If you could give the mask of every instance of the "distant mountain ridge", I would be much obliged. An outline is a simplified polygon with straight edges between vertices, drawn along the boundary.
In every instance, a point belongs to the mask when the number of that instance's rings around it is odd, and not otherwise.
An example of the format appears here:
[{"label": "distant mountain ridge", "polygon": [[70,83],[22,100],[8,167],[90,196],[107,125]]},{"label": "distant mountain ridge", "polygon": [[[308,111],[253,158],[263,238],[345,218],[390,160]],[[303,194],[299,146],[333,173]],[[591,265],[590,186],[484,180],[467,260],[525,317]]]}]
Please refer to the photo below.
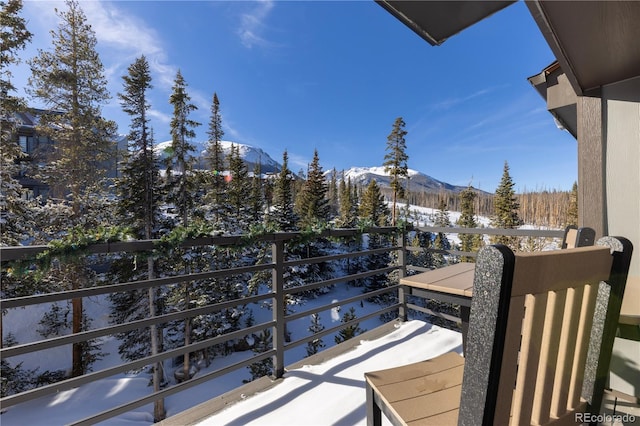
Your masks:
[{"label": "distant mountain ridge", "polygon": [[[357,183],[366,187],[374,178],[381,188],[390,188],[390,178],[389,173],[385,172],[383,165],[376,167],[353,167],[343,172],[337,172],[339,180],[344,172],[345,181],[350,178],[352,183]],[[459,186],[450,184],[436,179],[416,170],[408,169],[409,179],[409,190],[415,192],[433,192],[448,191],[457,193],[467,188],[465,186]]]},{"label": "distant mountain ridge", "polygon": [[[224,157],[227,158],[230,154],[232,145],[238,147],[240,156],[246,164],[249,172],[253,172],[256,165],[260,164],[261,174],[272,173],[278,173],[281,169],[281,165],[277,162],[268,154],[260,148],[245,144],[231,141],[220,141]],[[196,155],[196,168],[205,169],[209,168],[206,158],[206,142],[195,142],[194,144],[199,155]],[[154,150],[159,156],[164,157],[167,155],[167,150],[171,147],[172,141],[166,141],[156,145]]]},{"label": "distant mountain ridge", "polygon": [[[241,143],[229,141],[220,141],[225,158],[230,154],[232,145],[237,146],[241,157],[247,165],[249,172],[253,171],[256,165],[260,164],[261,172],[265,174],[278,173],[281,169],[281,164],[276,161],[267,153],[260,148]],[[390,175],[385,172],[383,166],[375,166],[373,167],[352,167],[346,170],[337,172],[339,180],[344,175],[346,181],[350,177],[352,182],[366,187],[373,179],[383,188],[390,188]],[[433,192],[448,191],[457,193],[467,188],[463,186],[457,186],[436,179],[421,172],[409,168],[409,190],[416,192]],[[206,160],[206,142],[196,142],[196,151],[200,153],[197,157],[197,168],[204,169],[208,168]],[[155,150],[160,156],[167,156],[166,150],[171,146],[172,141],[166,141],[156,145]],[[326,178],[330,179],[332,171],[325,171]]]}]

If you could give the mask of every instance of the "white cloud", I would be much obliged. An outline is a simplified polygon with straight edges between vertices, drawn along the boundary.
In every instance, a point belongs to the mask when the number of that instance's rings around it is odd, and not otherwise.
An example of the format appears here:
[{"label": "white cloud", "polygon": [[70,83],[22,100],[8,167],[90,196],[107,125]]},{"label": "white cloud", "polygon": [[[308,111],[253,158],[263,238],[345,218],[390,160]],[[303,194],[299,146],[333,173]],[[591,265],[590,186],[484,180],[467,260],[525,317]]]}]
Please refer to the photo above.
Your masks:
[{"label": "white cloud", "polygon": [[265,22],[274,6],[274,2],[270,0],[260,0],[250,12],[244,13],[241,16],[240,26],[238,30],[238,34],[244,46],[251,49],[256,46],[261,47],[268,47],[274,45],[266,39],[263,34],[266,27]]},{"label": "white cloud", "polygon": [[148,26],[143,20],[125,12],[114,4],[100,1],[91,1],[80,4],[95,33],[100,45],[106,45],[108,49],[107,53],[109,64],[109,70],[115,75],[123,75],[130,64],[138,57],[144,54],[149,63],[154,81],[159,81],[159,86],[166,90],[171,87],[177,68],[169,64],[165,52],[160,35],[156,30]]}]

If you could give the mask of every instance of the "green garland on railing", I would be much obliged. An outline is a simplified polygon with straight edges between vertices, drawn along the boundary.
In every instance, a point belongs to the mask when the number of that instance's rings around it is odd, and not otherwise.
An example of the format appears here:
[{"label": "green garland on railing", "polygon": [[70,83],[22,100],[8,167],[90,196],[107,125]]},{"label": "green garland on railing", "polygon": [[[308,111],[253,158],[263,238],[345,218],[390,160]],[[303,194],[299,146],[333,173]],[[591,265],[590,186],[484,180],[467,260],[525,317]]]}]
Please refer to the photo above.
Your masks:
[{"label": "green garland on railing", "polygon": [[8,273],[13,274],[19,277],[36,270],[39,272],[36,278],[40,277],[42,273],[49,270],[54,259],[66,263],[75,263],[88,254],[88,247],[98,244],[132,240],[133,238],[130,228],[117,226],[100,226],[91,229],[87,229],[81,226],[76,226],[66,231],[66,234],[61,238],[50,241],[46,250],[37,254],[34,259],[23,260],[19,260],[11,262],[7,265],[6,269]]},{"label": "green garland on railing", "polygon": [[[88,248],[96,244],[129,241],[134,239],[130,228],[117,226],[100,226],[94,229],[87,229],[80,226],[76,226],[68,230],[67,234],[62,238],[49,242],[47,250],[36,255],[35,260],[24,260],[12,262],[7,268],[11,273],[23,274],[35,265],[39,271],[47,271],[54,259],[64,263],[76,262],[88,254]],[[198,221],[186,227],[178,226],[156,241],[153,252],[142,253],[138,254],[143,257],[150,255],[156,257],[170,254],[190,240],[205,237],[220,236],[224,235],[221,230],[202,221]],[[304,229],[297,231],[298,235],[287,242],[292,245],[306,245],[320,238],[324,238],[335,241],[341,241],[347,238],[356,238],[366,233],[374,225],[367,221],[360,221],[356,227],[356,234],[349,236],[335,236],[327,235],[331,229],[328,223],[318,222]],[[266,224],[253,224],[248,232],[239,236],[239,242],[227,248],[236,251],[243,250],[269,235],[277,232],[273,225]],[[404,222],[399,222],[392,234],[395,235],[403,233],[411,226]]]}]

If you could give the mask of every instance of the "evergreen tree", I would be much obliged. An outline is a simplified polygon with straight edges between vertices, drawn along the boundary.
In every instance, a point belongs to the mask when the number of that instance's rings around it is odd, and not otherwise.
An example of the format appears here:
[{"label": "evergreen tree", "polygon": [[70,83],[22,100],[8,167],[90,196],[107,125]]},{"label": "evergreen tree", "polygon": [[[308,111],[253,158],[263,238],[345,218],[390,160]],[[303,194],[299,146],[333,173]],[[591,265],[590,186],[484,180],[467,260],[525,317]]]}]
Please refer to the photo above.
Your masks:
[{"label": "evergreen tree", "polygon": [[223,151],[221,143],[224,133],[222,126],[222,121],[217,93],[214,92],[212,102],[208,134],[206,157],[208,161],[211,175],[212,186],[207,197],[214,206],[215,212],[215,220],[219,221],[219,213],[218,205],[223,201],[224,179],[223,173],[225,169],[225,164]]},{"label": "evergreen tree", "polygon": [[328,187],[328,192],[329,214],[332,219],[338,215],[339,207],[339,196],[337,178],[337,173],[335,167],[331,172],[330,179]]},{"label": "evergreen tree", "polygon": [[[25,20],[20,15],[23,6],[21,0],[9,0],[0,4],[0,21],[2,25],[2,37],[0,45],[0,211],[2,215],[0,222],[0,246],[7,246],[18,245],[20,241],[24,240],[32,227],[27,219],[31,216],[28,212],[29,206],[21,196],[22,188],[16,177],[20,167],[19,162],[25,156],[15,138],[15,113],[26,109],[23,99],[13,94],[16,90],[12,82],[12,74],[9,67],[20,63],[19,53],[31,39],[32,35],[27,29]],[[3,287],[7,284],[3,276]]]},{"label": "evergreen tree", "polygon": [[[362,196],[362,201],[359,207],[359,211],[360,219],[366,224],[373,226],[388,226],[389,212],[379,187],[375,179],[370,182]],[[378,253],[366,255],[364,263],[364,270],[370,271],[387,267],[391,261],[391,257],[389,253]],[[368,277],[364,279],[365,291],[374,291],[385,287],[390,284],[389,275],[385,273]],[[368,249],[374,249],[381,248],[389,244],[389,240],[387,236],[378,233],[369,235],[368,244]],[[375,297],[371,300],[380,303],[387,301],[387,295]]]},{"label": "evergreen tree", "polygon": [[262,176],[260,163],[259,162],[255,165],[250,182],[249,224],[259,223],[263,222],[265,200]]},{"label": "evergreen tree", "polygon": [[[150,108],[147,96],[152,80],[147,59],[142,55],[129,66],[127,75],[123,76],[123,92],[118,94],[123,111],[131,117],[130,130],[128,136],[128,150],[122,169],[122,177],[117,180],[118,208],[122,222],[132,227],[138,236],[147,239],[153,239],[159,214],[160,190],[160,179],[158,161],[153,148],[153,139],[149,124],[148,112]],[[159,289],[150,288],[146,291],[134,290],[124,293],[116,293],[111,296],[114,311],[113,316],[119,323],[155,316],[159,303]],[[120,335],[122,342],[119,348],[120,353],[125,359],[134,360],[144,356],[155,355],[160,352],[162,330],[153,323],[148,331],[144,329],[136,329],[125,332]],[[155,259],[150,255],[147,260],[146,277],[143,272],[130,277],[127,281],[155,277]],[[155,363],[152,380],[155,392],[160,390],[162,382],[162,363]],[[166,417],[163,398],[154,402],[154,420],[159,421]],[[115,267],[124,265],[127,271],[131,261],[129,255],[113,263]]]},{"label": "evergreen tree", "polygon": [[[326,328],[324,326],[321,322],[320,317],[318,313],[311,314],[311,324],[308,329],[311,333],[313,335],[322,331]],[[319,352],[320,349],[326,346],[321,338],[317,338],[307,343],[307,356],[313,355]]]},{"label": "evergreen tree", "polygon": [[[77,1],[66,1],[67,11],[56,11],[61,21],[57,31],[52,32],[54,48],[50,51],[40,50],[37,56],[29,62],[32,72],[28,82],[28,92],[48,107],[50,112],[42,113],[37,130],[39,134],[49,136],[54,142],[46,166],[42,168],[41,178],[50,185],[52,194],[61,197],[67,194],[72,206],[72,224],[91,227],[96,225],[95,220],[102,205],[96,206],[96,194],[101,194],[105,191],[104,180],[108,160],[113,160],[114,154],[113,143],[116,124],[101,117],[101,105],[109,99],[103,67],[96,50],[96,37]],[[82,342],[73,344],[72,375],[76,376],[84,374],[86,366],[91,355],[83,351],[87,346]],[[72,276],[70,289],[78,289],[88,284],[86,267],[79,263],[65,267]],[[82,311],[82,298],[73,299],[72,332],[77,333],[83,330]]]},{"label": "evergreen tree", "polygon": [[[519,204],[515,195],[514,186],[515,185],[509,173],[509,166],[505,160],[501,181],[496,191],[494,199],[494,214],[491,221],[491,226],[495,228],[508,229],[513,229],[523,224],[518,215]],[[495,244],[504,244],[516,251],[519,247],[519,238],[514,236],[494,236],[491,241]]]},{"label": "evergreen tree", "polygon": [[339,185],[339,216],[336,222],[337,226],[343,228],[350,228],[356,225],[357,219],[357,204],[354,203],[352,187],[350,177],[346,183],[343,176]]},{"label": "evergreen tree", "polygon": [[327,184],[321,167],[319,163],[318,151],[315,149],[313,159],[309,169],[307,178],[298,197],[296,204],[296,212],[300,218],[300,227],[304,229],[313,227],[314,225],[327,223],[329,219],[329,214],[330,210],[327,198]]},{"label": "evergreen tree", "polygon": [[[360,328],[359,323],[355,323],[344,328],[339,331],[338,335],[334,337],[335,343],[338,344],[350,339],[366,331]],[[357,317],[354,307],[351,307],[342,317],[341,322],[346,323],[356,319]]]},{"label": "evergreen tree", "polygon": [[389,223],[389,210],[387,207],[382,194],[380,188],[375,179],[372,179],[362,196],[362,200],[359,207],[359,217],[371,226],[387,226]]},{"label": "evergreen tree", "polygon": [[240,154],[239,145],[232,144],[229,156],[229,168],[230,178],[227,183],[226,196],[228,200],[228,211],[225,218],[227,231],[232,232],[242,232],[249,229],[251,214],[250,206],[248,202],[251,198],[251,183],[248,172],[247,167]]},{"label": "evergreen tree", "polygon": [[141,238],[150,239],[154,237],[154,229],[159,211],[158,206],[159,202],[160,182],[158,160],[154,152],[148,114],[150,107],[147,96],[148,90],[152,88],[148,60],[142,56],[128,67],[128,75],[123,76],[124,85],[123,92],[118,94],[123,111],[131,117],[130,130],[127,137],[128,143],[128,150],[122,170],[122,177],[117,181],[118,197],[118,210],[122,218],[122,222],[128,224]]},{"label": "evergreen tree", "polygon": [[288,154],[286,149],[283,154],[282,168],[277,178],[274,189],[274,196],[273,205],[268,217],[268,222],[274,225],[277,231],[293,231],[297,230],[297,226],[298,218],[294,211],[293,192],[293,185],[294,177],[291,171],[288,167]]},{"label": "evergreen tree", "polygon": [[[434,225],[438,227],[450,227],[451,225],[446,199],[443,195],[439,199],[438,209]],[[442,250],[451,250],[451,245],[445,233],[439,232],[436,235],[433,245],[435,249]],[[434,253],[433,258],[433,266],[437,268],[446,264],[445,254],[441,253]]]},{"label": "evergreen tree", "polygon": [[[474,202],[477,195],[473,187],[470,186],[459,194],[461,201],[461,214],[457,222],[460,227],[467,228],[477,228],[478,224],[475,218],[475,211]],[[460,233],[459,237],[461,244],[461,250],[465,252],[471,252],[478,251],[482,246],[482,236],[479,234],[464,234]],[[475,260],[471,257],[465,256],[460,260],[467,262],[472,262]]]},{"label": "evergreen tree", "polygon": [[81,216],[85,217],[92,206],[88,199],[91,192],[101,192],[108,160],[113,160],[115,152],[113,145],[116,127],[114,123],[101,118],[101,105],[110,100],[102,63],[96,50],[97,39],[77,1],[66,1],[67,11],[56,11],[61,21],[57,31],[52,32],[53,40],[53,51],[40,50],[38,55],[29,62],[32,72],[28,82],[28,93],[37,98],[49,108],[49,112],[41,114],[37,130],[39,134],[48,136],[55,141],[40,178],[50,185],[53,195],[62,198],[68,192],[72,204],[75,223],[80,223]]},{"label": "evergreen tree", "polygon": [[404,197],[404,189],[401,182],[401,177],[408,177],[408,169],[407,165],[408,157],[406,153],[406,146],[405,137],[408,132],[404,129],[405,123],[401,117],[398,117],[395,121],[391,132],[387,138],[386,152],[383,164],[385,170],[390,176],[390,185],[393,191],[392,210],[392,218],[391,223],[394,227],[396,223],[396,206],[398,198]]},{"label": "evergreen tree", "polygon": [[178,211],[182,226],[187,226],[194,202],[193,171],[194,158],[191,153],[195,150],[195,146],[190,142],[195,136],[194,128],[200,124],[188,117],[198,107],[191,103],[191,99],[186,90],[187,85],[180,71],[178,70],[169,102],[173,107],[173,116],[170,124],[172,139],[172,143],[167,160],[167,175],[168,201],[173,202]]},{"label": "evergreen tree", "polygon": [[578,226],[578,189],[577,182],[574,182],[572,189],[569,196],[569,205],[567,214],[566,225],[567,226],[571,225]]},{"label": "evergreen tree", "polygon": [[[15,246],[26,239],[35,227],[32,220],[33,215],[32,204],[23,199],[21,185],[17,178],[21,166],[20,161],[27,158],[16,141],[15,113],[27,109],[24,100],[13,93],[17,90],[12,82],[10,67],[21,62],[19,52],[23,50],[33,35],[27,29],[25,20],[20,15],[23,5],[21,0],[10,0],[0,3],[1,40],[0,45],[0,216],[0,246]],[[11,293],[26,288],[25,280],[3,272],[0,278],[0,298],[10,297]],[[2,397],[11,392],[13,384],[6,381],[7,377],[22,377],[26,372],[18,365],[13,367],[3,359],[2,364]],[[3,310],[0,314],[0,336],[4,336],[2,324]],[[0,340],[0,348],[4,342]]]}]

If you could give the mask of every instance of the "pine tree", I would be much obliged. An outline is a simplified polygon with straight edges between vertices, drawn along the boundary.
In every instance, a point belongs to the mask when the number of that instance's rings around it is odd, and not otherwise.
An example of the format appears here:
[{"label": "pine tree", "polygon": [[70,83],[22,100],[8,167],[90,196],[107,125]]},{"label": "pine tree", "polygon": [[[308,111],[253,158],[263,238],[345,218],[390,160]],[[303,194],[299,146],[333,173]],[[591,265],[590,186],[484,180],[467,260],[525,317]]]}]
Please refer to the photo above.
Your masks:
[{"label": "pine tree", "polygon": [[[519,204],[515,195],[514,187],[515,185],[509,173],[509,166],[505,160],[501,181],[496,191],[494,199],[494,214],[491,221],[491,226],[495,228],[508,229],[513,229],[523,224],[518,215]],[[519,248],[519,238],[514,236],[494,236],[491,241],[495,244],[505,244],[515,250]]]},{"label": "pine tree", "polygon": [[337,216],[339,211],[339,198],[337,178],[337,172],[335,168],[331,172],[330,179],[328,187],[328,192],[329,214],[330,218],[333,218]]},{"label": "pine tree", "polygon": [[[350,339],[366,331],[359,327],[359,323],[355,323],[344,328],[339,331],[338,335],[334,337],[335,343],[338,344]],[[356,319],[357,317],[354,307],[351,307],[342,317],[341,322],[346,323]]]},{"label": "pine tree", "polygon": [[[94,220],[102,205],[96,206],[96,194],[102,194],[105,190],[104,179],[108,160],[113,160],[114,153],[113,144],[116,124],[101,117],[101,105],[109,99],[103,67],[96,50],[96,37],[77,1],[66,1],[67,11],[56,11],[61,21],[57,31],[52,32],[54,48],[50,51],[40,50],[38,55],[29,62],[32,72],[28,82],[28,93],[42,101],[50,110],[41,115],[37,131],[55,141],[46,164],[40,177],[50,185],[52,194],[61,197],[67,193],[71,203],[73,224],[88,227],[97,225]],[[73,344],[72,375],[77,376],[84,374],[88,359],[92,356],[82,350],[87,347],[82,342]],[[70,288],[75,290],[88,283],[86,267],[79,263],[65,266],[73,277]],[[82,298],[72,299],[72,333],[83,331],[82,311]]]},{"label": "pine tree", "polygon": [[[460,227],[467,228],[477,228],[478,226],[475,217],[475,209],[474,204],[477,194],[473,187],[469,186],[468,188],[460,192],[459,196],[461,200],[461,214],[457,222]],[[471,252],[478,251],[482,245],[482,236],[478,234],[466,234],[460,233],[459,237],[461,244],[461,250],[465,252]],[[472,262],[475,260],[471,257],[465,256],[460,260],[467,262]]]},{"label": "pine tree", "polygon": [[569,205],[567,214],[566,225],[567,226],[571,225],[578,226],[578,189],[577,182],[574,182],[572,189],[569,196]]},{"label": "pine tree", "polygon": [[396,206],[398,198],[404,197],[404,189],[401,182],[401,177],[408,177],[408,169],[407,165],[408,157],[406,153],[406,146],[405,137],[408,131],[404,130],[405,123],[400,116],[395,121],[391,132],[387,138],[386,152],[383,164],[385,172],[389,173],[390,177],[390,185],[393,191],[392,210],[392,218],[391,223],[394,227],[396,223]]},{"label": "pine tree", "polygon": [[225,218],[226,226],[226,230],[230,232],[242,232],[248,230],[251,219],[251,212],[249,202],[251,195],[251,183],[246,164],[240,155],[239,145],[232,144],[230,153],[228,158],[230,178],[227,183],[226,194],[228,201],[228,211]]},{"label": "pine tree", "polygon": [[[311,333],[313,335],[322,331],[326,328],[324,326],[321,322],[320,316],[317,312],[311,315],[311,324],[308,329]],[[317,338],[307,343],[307,357],[315,354],[322,348],[326,346],[321,338]]]},{"label": "pine tree", "polygon": [[[207,133],[209,138],[207,144],[206,157],[209,164],[209,170],[211,174],[212,187],[209,192],[208,197],[210,202],[216,206],[222,202],[224,181],[223,173],[225,169],[225,164],[223,151],[221,143],[224,133],[222,126],[222,121],[217,93],[214,92],[211,107],[211,113],[209,125],[209,129]],[[216,207],[215,221],[219,221],[219,212]]]},{"label": "pine tree", "polygon": [[[370,182],[362,196],[362,201],[359,207],[359,214],[362,222],[371,226],[388,226],[389,212],[379,187],[375,179]],[[368,254],[364,261],[364,269],[369,271],[387,267],[391,261],[391,256],[387,253]],[[364,279],[365,291],[374,291],[388,286],[390,282],[388,274],[378,274]],[[389,244],[388,236],[375,233],[369,235],[368,244],[368,249],[374,249],[381,248]],[[374,297],[372,301],[380,303],[387,301],[387,295]]]},{"label": "pine tree", "polygon": [[118,209],[124,222],[134,229],[141,238],[150,239],[154,237],[154,229],[159,211],[159,187],[160,179],[158,161],[153,148],[153,142],[149,125],[148,113],[151,107],[148,101],[147,94],[148,90],[152,88],[148,60],[142,56],[128,67],[128,75],[123,76],[124,85],[123,92],[118,94],[123,111],[131,117],[130,130],[127,137],[128,143],[128,150],[122,170],[122,177],[117,181],[118,197]]},{"label": "pine tree", "polygon": [[[0,21],[2,25],[2,36],[0,44],[0,215],[0,246],[14,246],[27,239],[35,227],[31,218],[34,216],[32,203],[25,201],[22,196],[22,187],[17,178],[21,166],[20,162],[26,158],[16,139],[15,113],[26,109],[26,104],[22,98],[14,94],[16,89],[12,82],[10,67],[21,62],[20,53],[31,39],[32,35],[27,29],[25,20],[20,15],[23,6],[21,0],[11,0],[0,3]],[[2,273],[0,297],[10,297],[10,293],[26,288],[25,281],[13,275]],[[20,377],[25,373],[18,365],[13,367],[3,359],[2,364],[2,396],[4,397],[13,385],[4,379],[10,375]],[[2,312],[0,312],[0,336],[4,336],[2,322]],[[0,340],[0,348],[4,342]]]},{"label": "pine tree", "polygon": [[357,205],[354,203],[352,187],[350,177],[346,183],[343,176],[339,184],[339,216],[336,222],[337,226],[343,228],[350,228],[356,225],[357,219]]},{"label": "pine tree", "polygon": [[[446,199],[443,195],[439,199],[438,209],[434,225],[438,227],[450,227],[451,225]],[[442,250],[451,250],[451,245],[445,233],[439,232],[436,235],[433,245],[435,249]],[[433,266],[437,268],[442,266],[447,263],[443,253],[434,253],[433,258]]]},{"label": "pine tree", "polygon": [[268,216],[268,222],[274,225],[278,231],[293,231],[297,230],[297,226],[298,218],[294,211],[293,184],[294,177],[291,171],[288,167],[288,154],[286,149],[283,154],[282,168],[277,178],[274,190],[274,197],[272,209]]},{"label": "pine tree", "polygon": [[[147,96],[148,90],[152,88],[149,64],[145,57],[141,56],[128,67],[128,75],[123,76],[123,92],[118,94],[124,112],[131,117],[130,130],[128,136],[128,150],[122,170],[122,177],[117,181],[118,199],[118,209],[123,223],[133,227],[138,236],[147,239],[154,238],[156,225],[159,214],[160,190],[160,178],[158,160],[154,152],[152,133],[149,127],[148,113],[150,106]],[[157,310],[159,289],[150,288],[146,291],[135,290],[125,293],[115,293],[111,299],[115,310],[119,311],[120,323],[155,316]],[[122,343],[119,349],[120,353],[130,360],[159,353],[162,331],[153,323],[148,331],[143,329],[132,330],[124,333],[120,336]],[[160,390],[162,379],[162,363],[155,363],[153,370],[153,383],[155,392]],[[154,420],[159,421],[165,417],[164,400],[160,399],[154,402]],[[153,256],[148,256],[146,279],[153,279],[155,275],[155,262]],[[126,257],[123,261],[128,263],[132,260]]]},{"label": "pine tree", "polygon": [[375,179],[372,179],[366,189],[362,196],[362,200],[359,207],[359,217],[371,226],[387,226],[389,223],[389,211],[384,200],[384,197],[381,192],[380,188]]},{"label": "pine tree", "polygon": [[192,177],[194,159],[191,153],[195,150],[195,146],[190,142],[195,136],[194,128],[201,124],[189,118],[190,114],[198,108],[191,103],[191,99],[186,90],[187,85],[180,71],[177,71],[169,102],[173,105],[173,116],[170,124],[172,139],[172,143],[167,160],[167,174],[168,200],[174,203],[179,213],[182,226],[188,226],[189,218],[192,211],[194,199],[194,191]]},{"label": "pine tree", "polygon": [[[23,99],[13,94],[16,90],[11,80],[12,74],[9,67],[21,63],[19,52],[24,49],[33,35],[27,30],[25,20],[20,15],[22,8],[22,0],[11,0],[1,3],[0,14],[0,21],[2,25],[2,40],[0,46],[0,209],[2,216],[0,223],[0,246],[9,246],[16,245],[25,238],[32,227],[27,220],[31,215],[27,213],[29,208],[27,204],[21,197],[22,188],[16,177],[20,169],[19,161],[25,157],[15,139],[15,113],[26,109]],[[3,276],[3,288],[7,284]]]},{"label": "pine tree", "polygon": [[52,194],[61,198],[69,191],[75,221],[79,223],[81,215],[85,216],[92,206],[88,199],[90,193],[104,190],[103,184],[108,160],[113,160],[115,152],[113,145],[116,127],[114,122],[101,118],[101,105],[110,100],[102,63],[96,50],[97,39],[77,1],[66,1],[67,11],[56,11],[61,21],[57,31],[53,33],[53,51],[40,50],[38,56],[29,61],[32,72],[28,82],[28,93],[37,98],[48,107],[49,111],[41,115],[37,130],[39,134],[48,136],[55,141],[42,175],[43,180],[50,185]]},{"label": "pine tree", "polygon": [[328,223],[330,210],[327,198],[327,184],[321,167],[319,163],[318,151],[315,150],[312,162],[310,165],[307,178],[298,197],[296,204],[296,212],[300,218],[300,227],[304,229],[313,227],[318,224],[322,225]]}]

